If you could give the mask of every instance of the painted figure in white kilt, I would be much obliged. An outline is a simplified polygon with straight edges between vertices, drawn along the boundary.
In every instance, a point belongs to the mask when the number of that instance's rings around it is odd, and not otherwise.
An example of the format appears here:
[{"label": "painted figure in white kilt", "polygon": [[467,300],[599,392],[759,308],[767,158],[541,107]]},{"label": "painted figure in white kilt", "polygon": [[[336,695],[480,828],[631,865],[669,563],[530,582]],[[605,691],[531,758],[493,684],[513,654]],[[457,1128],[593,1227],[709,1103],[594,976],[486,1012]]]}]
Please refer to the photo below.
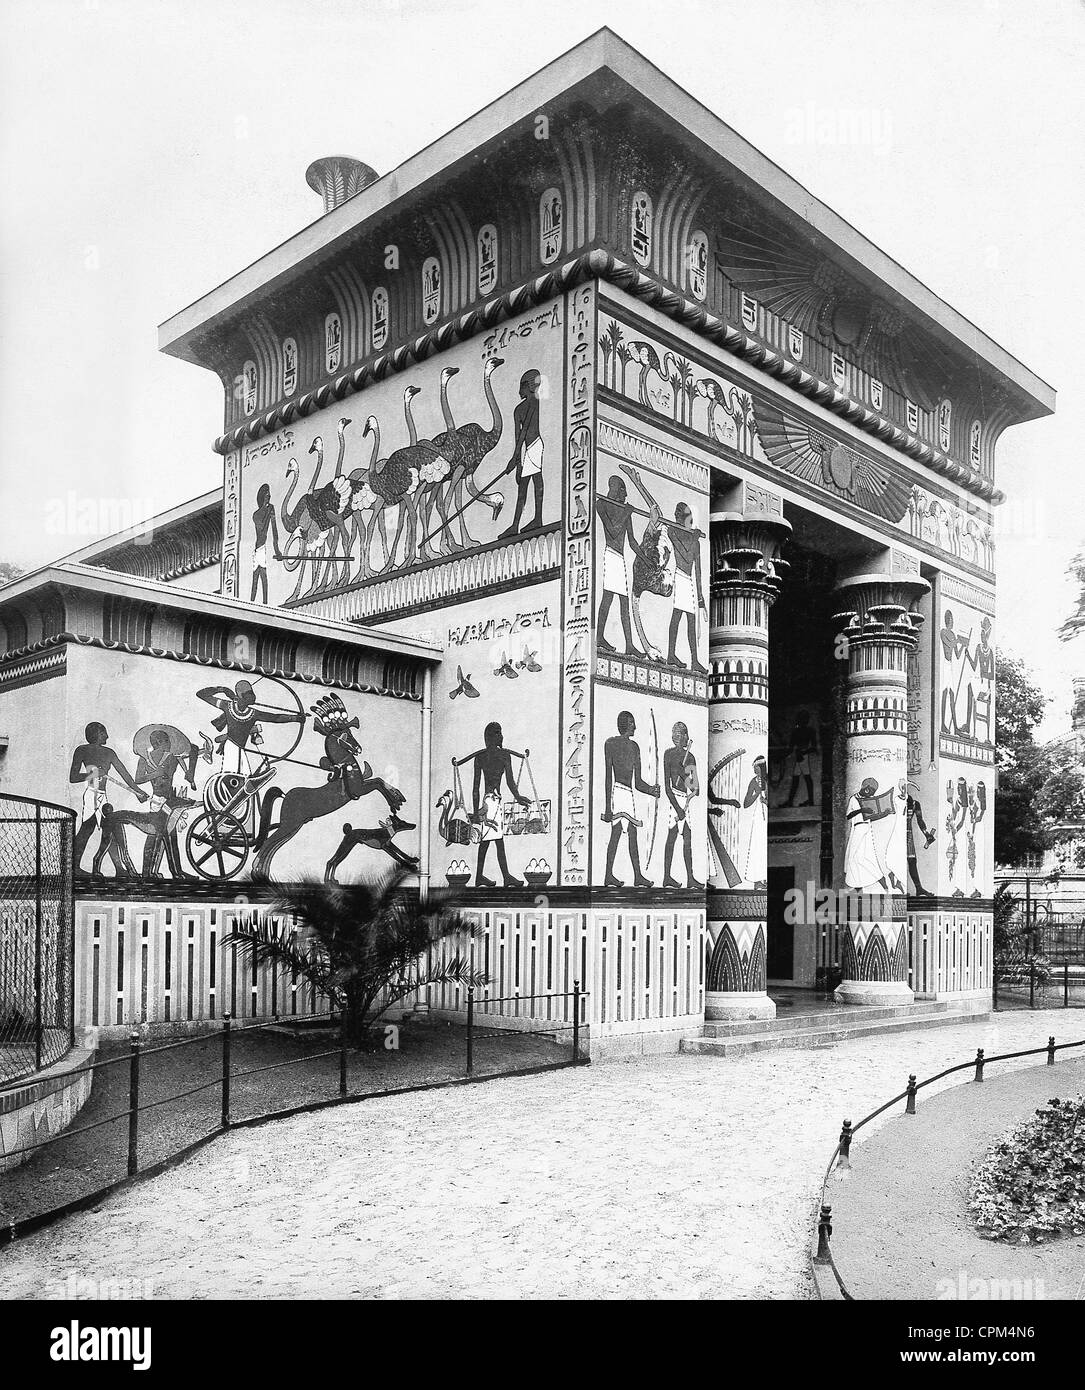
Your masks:
[{"label": "painted figure in white kilt", "polygon": [[514,412],[515,437],[512,455],[505,472],[516,471],[518,487],[514,517],[511,523],[501,534],[501,538],[508,538],[521,533],[520,523],[530,484],[534,487],[534,519],[521,529],[528,532],[542,526],[544,481],[543,472],[544,445],[540,431],[540,411],[539,392],[543,378],[538,370],[528,370],[521,378],[519,390],[521,399]]},{"label": "painted figure in white kilt", "polygon": [[512,763],[512,757],[520,758],[522,764],[529,754],[504,748],[502,727],[498,722],[490,722],[484,730],[484,748],[459,759],[453,759],[453,766],[458,767],[468,762],[474,762],[473,801],[474,820],[480,827],[475,887],[495,887],[495,882],[483,875],[490,844],[495,844],[498,863],[505,887],[522,887],[524,882],[512,876],[508,868],[505,851],[502,794],[502,784],[505,780],[513,797],[522,808],[530,805],[530,800],[520,794]]},{"label": "painted figure in white kilt", "polygon": [[672,732],[672,747],[666,751],[663,761],[665,791],[669,805],[668,828],[664,859],[664,887],[676,888],[682,886],[672,876],[671,870],[673,854],[680,834],[683,842],[683,852],[688,889],[701,889],[705,885],[694,878],[692,854],[692,834],[688,816],[689,808],[693,800],[700,792],[696,761],[691,749],[687,725],[680,721],[674,724]]},{"label": "painted figure in white kilt", "polygon": [[604,530],[605,544],[603,554],[602,595],[597,614],[598,646],[601,651],[612,652],[617,650],[606,638],[606,630],[612,602],[617,598],[626,656],[644,656],[634,647],[630,617],[630,579],[625,552],[626,541],[635,553],[639,553],[639,545],[635,538],[632,525],[633,507],[627,500],[626,486],[621,477],[612,476],[609,481],[607,497],[596,497],[596,509]]},{"label": "painted figure in white kilt", "polygon": [[95,830],[103,825],[103,809],[108,803],[108,782],[126,786],[142,804],[149,798],[139,787],[113,749],[108,746],[108,732],[101,722],[93,721],[85,727],[85,743],[76,748],[70,765],[69,783],[81,786],[79,824],[73,847],[73,861],[76,874],[82,873],[82,859]]},{"label": "painted figure in white kilt", "polygon": [[604,747],[605,771],[605,809],[601,819],[612,826],[607,852],[605,886],[618,888],[625,884],[614,876],[614,860],[624,829],[627,833],[629,857],[634,876],[634,886],[645,888],[653,885],[643,874],[640,861],[638,831],[644,820],[637,814],[636,794],[659,798],[660,786],[647,783],[642,776],[640,747],[633,738],[636,728],[634,716],[628,711],[621,711],[617,718],[618,733],[606,740]]},{"label": "painted figure in white kilt", "polygon": [[282,560],[275,512],[270,487],[267,483],[262,483],[257,492],[257,508],[252,517],[254,528],[254,544],[252,556],[252,576],[250,602],[257,602],[257,592],[262,589],[262,603],[268,604],[267,551],[269,537],[271,541],[275,560]]},{"label": "painted figure in white kilt", "polygon": [[901,828],[902,812],[907,801],[907,789],[904,783],[880,793],[878,780],[868,776],[849,799],[846,812],[848,836],[845,854],[845,881],[848,887],[863,891],[906,892],[894,867],[899,860],[903,869],[905,857],[905,837]]},{"label": "painted figure in white kilt", "polygon": [[676,507],[674,524],[666,524],[666,533],[671,545],[674,559],[674,573],[667,664],[673,666],[685,666],[677,657],[677,646],[683,615],[686,621],[691,670],[698,674],[706,674],[706,669],[698,660],[697,619],[699,613],[707,620],[707,609],[702,589],[700,547],[701,532],[693,528],[693,512],[686,503],[680,502]]}]

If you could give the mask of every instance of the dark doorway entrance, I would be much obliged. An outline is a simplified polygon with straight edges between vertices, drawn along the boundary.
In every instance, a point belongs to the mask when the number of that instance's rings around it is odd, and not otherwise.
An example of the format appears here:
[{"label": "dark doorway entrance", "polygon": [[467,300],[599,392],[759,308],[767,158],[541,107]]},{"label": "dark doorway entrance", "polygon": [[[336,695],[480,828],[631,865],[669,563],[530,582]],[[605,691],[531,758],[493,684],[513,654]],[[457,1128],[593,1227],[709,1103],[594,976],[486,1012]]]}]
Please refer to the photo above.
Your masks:
[{"label": "dark doorway entrance", "polygon": [[767,976],[769,980],[791,980],[794,975],[794,923],[785,921],[786,894],[795,887],[795,866],[770,867],[768,869],[767,892]]}]

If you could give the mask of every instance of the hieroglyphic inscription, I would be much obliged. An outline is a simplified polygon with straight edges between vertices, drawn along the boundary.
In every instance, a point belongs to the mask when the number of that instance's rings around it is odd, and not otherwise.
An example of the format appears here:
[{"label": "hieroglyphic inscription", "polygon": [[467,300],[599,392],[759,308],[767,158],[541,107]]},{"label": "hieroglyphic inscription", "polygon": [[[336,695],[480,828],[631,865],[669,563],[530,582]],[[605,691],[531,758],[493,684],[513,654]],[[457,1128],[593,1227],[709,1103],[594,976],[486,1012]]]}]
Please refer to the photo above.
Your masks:
[{"label": "hieroglyphic inscription", "polygon": [[226,596],[238,598],[238,563],[240,536],[240,455],[235,451],[226,455],[224,462],[224,500],[222,566],[222,593]]},{"label": "hieroglyphic inscription", "polygon": [[563,626],[562,781],[560,865],[560,882],[568,887],[587,884],[589,867],[591,665],[593,594],[591,526],[594,485],[594,359],[595,319],[594,284],[587,284],[571,294],[567,344],[567,388]]}]

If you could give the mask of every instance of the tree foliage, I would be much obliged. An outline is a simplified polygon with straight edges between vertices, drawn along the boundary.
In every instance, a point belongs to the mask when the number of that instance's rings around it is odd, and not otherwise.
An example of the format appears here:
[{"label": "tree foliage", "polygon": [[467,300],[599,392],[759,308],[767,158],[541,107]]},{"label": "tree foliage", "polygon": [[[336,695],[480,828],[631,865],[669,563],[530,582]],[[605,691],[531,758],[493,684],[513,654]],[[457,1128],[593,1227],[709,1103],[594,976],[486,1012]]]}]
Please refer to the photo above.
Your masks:
[{"label": "tree foliage", "polygon": [[1071,832],[1068,828],[1085,824],[1085,773],[1073,740],[1036,743],[1035,733],[1049,700],[1033,681],[1022,659],[999,654],[996,663],[996,757],[999,775],[995,814],[995,862],[1006,864],[1020,863],[1029,854],[1040,854]]},{"label": "tree foliage", "polygon": [[1035,729],[1043,717],[1049,699],[1030,678],[1023,660],[998,652],[996,659],[996,757],[1001,765],[1011,760],[1019,748],[1033,744]]},{"label": "tree foliage", "polygon": [[1078,593],[1075,611],[1064,621],[1059,630],[1060,640],[1069,641],[1085,630],[1085,552],[1079,552],[1073,559],[1068,567],[1068,576],[1074,580]]},{"label": "tree foliage", "polygon": [[249,963],[274,964],[311,984],[330,999],[343,1016],[349,1041],[355,1042],[395,1003],[426,985],[482,986],[490,981],[485,973],[474,969],[466,957],[436,949],[454,932],[471,933],[471,928],[458,913],[439,903],[424,903],[404,884],[410,870],[398,870],[373,884],[343,885],[308,879],[283,889],[265,917],[239,921],[225,941],[237,945]]},{"label": "tree foliage", "polygon": [[996,758],[998,765],[998,792],[995,804],[995,860],[1000,863],[1020,863],[1028,854],[1041,853],[1047,845],[1046,828],[1036,815],[1035,802],[1050,772],[1050,760],[1043,746],[1034,742],[1034,730],[1043,716],[1048,699],[1031,679],[1022,659],[999,653],[996,659]]}]

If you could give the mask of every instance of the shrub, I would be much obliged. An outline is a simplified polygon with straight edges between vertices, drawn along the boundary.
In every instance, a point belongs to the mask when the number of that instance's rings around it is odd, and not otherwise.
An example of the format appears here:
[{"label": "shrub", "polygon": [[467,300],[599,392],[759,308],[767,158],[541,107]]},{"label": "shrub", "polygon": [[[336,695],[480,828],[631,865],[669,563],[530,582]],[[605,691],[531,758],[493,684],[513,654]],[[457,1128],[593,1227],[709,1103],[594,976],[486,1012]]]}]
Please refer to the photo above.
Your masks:
[{"label": "shrub", "polygon": [[968,1207],[979,1232],[983,1237],[1017,1243],[1041,1242],[1059,1234],[1085,1234],[1085,1096],[1072,1099],[1053,1099],[991,1146],[970,1177]]}]

